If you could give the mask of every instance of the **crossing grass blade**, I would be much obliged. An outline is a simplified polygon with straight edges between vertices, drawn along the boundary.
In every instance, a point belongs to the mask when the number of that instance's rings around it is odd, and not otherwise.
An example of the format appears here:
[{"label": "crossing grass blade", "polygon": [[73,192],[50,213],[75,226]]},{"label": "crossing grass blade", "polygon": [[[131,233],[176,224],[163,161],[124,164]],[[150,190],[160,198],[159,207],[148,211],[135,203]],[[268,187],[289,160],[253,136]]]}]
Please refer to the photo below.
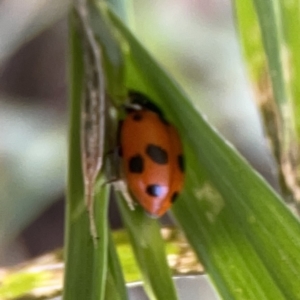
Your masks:
[{"label": "crossing grass blade", "polygon": [[120,195],[118,203],[121,212],[124,224],[128,231],[133,250],[142,275],[145,289],[149,298],[152,299],[168,299],[173,300],[177,299],[176,291],[171,277],[171,273],[166,260],[166,253],[160,231],[160,227],[157,220],[149,218],[139,206],[133,212],[129,209],[124,199]]},{"label": "crossing grass blade", "polygon": [[106,290],[106,295],[105,299],[118,300],[127,300],[128,298],[124,279],[122,270],[121,268],[119,259],[116,251],[113,239],[111,232],[110,231],[109,238],[108,261],[108,270]]}]

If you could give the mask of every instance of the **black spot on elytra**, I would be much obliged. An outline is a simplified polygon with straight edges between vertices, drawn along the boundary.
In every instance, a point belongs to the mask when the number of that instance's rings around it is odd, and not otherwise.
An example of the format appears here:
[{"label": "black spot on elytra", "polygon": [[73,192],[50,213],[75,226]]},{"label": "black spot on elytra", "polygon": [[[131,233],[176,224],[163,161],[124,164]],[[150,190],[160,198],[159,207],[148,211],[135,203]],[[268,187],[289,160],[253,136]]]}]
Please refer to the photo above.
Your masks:
[{"label": "black spot on elytra", "polygon": [[185,168],[184,163],[184,159],[182,154],[181,154],[179,155],[178,156],[178,163],[179,169],[182,171],[180,172],[184,172]]},{"label": "black spot on elytra", "polygon": [[137,112],[132,115],[132,119],[135,121],[141,121],[143,118],[142,114],[138,112]]},{"label": "black spot on elytra", "polygon": [[174,192],[171,198],[171,202],[173,203],[177,200],[178,192]]},{"label": "black spot on elytra", "polygon": [[166,151],[162,148],[158,146],[153,144],[149,144],[146,149],[146,153],[151,159],[153,161],[158,164],[167,164],[168,162],[168,155]]},{"label": "black spot on elytra", "polygon": [[159,197],[162,193],[163,191],[161,186],[157,184],[151,184],[153,185],[148,185],[146,189],[146,193],[151,196],[155,197]]},{"label": "black spot on elytra", "polygon": [[142,156],[138,154],[134,156],[129,159],[129,171],[132,173],[142,173],[144,169],[144,162]]}]

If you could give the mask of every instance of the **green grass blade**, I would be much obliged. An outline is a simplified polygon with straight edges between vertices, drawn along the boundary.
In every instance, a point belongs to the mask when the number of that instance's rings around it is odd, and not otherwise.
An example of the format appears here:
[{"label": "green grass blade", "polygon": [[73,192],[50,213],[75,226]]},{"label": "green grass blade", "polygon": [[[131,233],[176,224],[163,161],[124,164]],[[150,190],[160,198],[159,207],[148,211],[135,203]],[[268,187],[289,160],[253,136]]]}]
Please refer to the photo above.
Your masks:
[{"label": "green grass blade", "polygon": [[[291,196],[290,174],[285,178],[287,168],[286,167],[287,163],[291,163],[294,159],[289,160],[295,153],[294,148],[296,139],[292,138],[295,134],[294,118],[288,116],[292,116],[292,108],[291,98],[286,95],[287,86],[283,80],[283,69],[287,70],[286,60],[287,56],[286,51],[282,51],[282,39],[278,29],[280,22],[278,21],[274,27],[270,26],[276,21],[273,7],[273,17],[270,17],[260,23],[258,19],[258,12],[255,8],[260,9],[254,5],[254,0],[246,0],[244,1],[235,1],[236,22],[238,28],[240,41],[242,46],[251,81],[254,88],[257,103],[264,121],[265,131],[271,143],[271,148],[276,159],[278,166],[279,180],[284,197],[289,199]],[[270,40],[264,43],[268,45],[275,43],[274,49],[268,49],[264,46],[263,42],[266,37]],[[277,95],[284,95],[284,100],[274,97],[275,93],[272,88],[278,90]],[[270,78],[270,73],[274,75],[278,82],[276,82]],[[269,37],[266,33],[269,28],[273,37]],[[263,32],[259,25],[267,24]],[[272,51],[272,56],[267,55],[266,50]],[[265,19],[262,15],[260,19]],[[284,161],[284,167],[280,168],[283,164]],[[279,71],[279,79],[277,75]],[[272,69],[267,66],[272,66]]]},{"label": "green grass blade", "polygon": [[115,299],[126,300],[128,299],[127,294],[127,292],[123,275],[118,256],[115,248],[114,241],[112,237],[112,234],[110,232],[109,236],[109,240],[108,261],[108,274],[106,292],[106,299],[114,300]]},{"label": "green grass blade", "polygon": [[101,47],[101,51],[103,59],[103,64],[105,69],[106,81],[106,85],[107,93],[111,96],[112,100],[116,101],[122,98],[126,97],[126,91],[124,83],[124,64],[123,53],[120,46],[120,42],[116,36],[112,26],[110,26],[110,22],[107,16],[106,12],[107,8],[105,4],[100,2],[91,0],[88,2],[89,8],[89,14],[90,24],[95,36],[99,43]]},{"label": "green grass blade", "polygon": [[[182,213],[180,220],[184,220],[183,215],[187,218],[195,219],[192,226],[186,227],[188,223],[181,224],[187,230],[186,234],[190,239],[192,235],[196,240],[191,240],[191,244],[203,243],[202,232],[209,236],[214,252],[214,256],[208,251],[209,247],[205,244],[195,249],[205,265],[216,270],[215,274],[209,273],[224,299],[231,299],[232,294],[237,299],[245,299],[244,292],[252,290],[253,297],[248,299],[300,299],[300,285],[294,280],[300,276],[300,226],[298,221],[285,206],[279,197],[239,154],[216,133],[193,107],[176,83],[170,79],[120,22],[112,14],[112,19],[115,25],[120,31],[130,46],[130,58],[133,64],[132,69],[137,69],[144,82],[144,85],[160,105],[170,116],[180,131],[184,142],[191,150],[187,158],[187,171],[195,175],[197,179],[186,183],[187,187],[181,205],[186,206],[189,211]],[[224,202],[224,208],[217,214],[212,210],[209,214],[204,212],[196,203],[200,201],[198,177],[202,169],[206,176],[222,195]],[[231,267],[230,263],[221,260],[224,256],[222,246],[227,248],[227,244],[221,246],[218,231],[224,234],[229,246],[236,246],[235,256],[233,260],[237,262],[240,269],[236,269],[240,278],[238,282],[232,277],[230,283],[225,284],[220,278],[226,278],[227,268]],[[221,212],[225,214],[228,210],[230,215],[221,222],[211,225],[211,215],[219,221]],[[249,268],[249,256],[258,264]],[[206,224],[197,222],[197,219],[206,220]],[[264,275],[264,280],[257,278],[260,274]],[[248,281],[251,275],[252,280]]]},{"label": "green grass blade", "polygon": [[290,81],[289,84],[290,92],[293,103],[294,113],[294,117],[296,124],[298,140],[300,137],[300,100],[300,88],[299,84],[300,76],[300,55],[299,57],[300,49],[299,29],[300,19],[300,2],[297,0],[293,0],[291,1],[280,1],[281,8],[282,14],[282,19],[283,33],[287,48],[288,62],[286,62],[288,65]]},{"label": "green grass blade", "polygon": [[[300,61],[298,53],[300,49],[300,43],[297,34],[298,26],[300,19],[300,5],[298,1],[273,1],[257,2],[250,0],[235,1],[236,12],[241,41],[245,54],[246,62],[251,75],[252,83],[255,87],[256,95],[264,121],[266,131],[271,142],[273,152],[277,160],[279,168],[279,177],[281,185],[281,190],[286,200],[299,202],[298,190],[298,172],[297,165],[299,161],[298,147],[299,143],[299,117],[300,110],[298,98],[300,91],[298,84],[300,73]],[[268,71],[273,77],[269,82]],[[272,93],[269,86],[272,86]]]},{"label": "green grass blade", "polygon": [[66,228],[66,242],[65,255],[66,265],[64,291],[64,300],[89,299],[104,299],[104,293],[107,265],[108,226],[107,221],[108,187],[102,186],[100,181],[101,192],[96,192],[95,211],[95,216],[97,229],[99,237],[97,248],[94,248],[93,241],[89,229],[89,220],[84,201],[83,181],[81,167],[80,140],[80,116],[83,75],[82,51],[80,38],[76,30],[73,17],[71,18],[70,29],[70,48],[71,53],[70,72],[71,89],[70,93],[71,105],[69,142],[69,161],[68,180],[67,203]]},{"label": "green grass blade", "polygon": [[281,119],[281,130],[279,133],[281,138],[282,156],[290,156],[292,151],[294,150],[294,145],[296,136],[295,131],[295,126],[296,122],[294,118],[292,102],[290,100],[287,93],[287,85],[285,84],[284,67],[286,69],[283,52],[283,36],[281,18],[281,7],[279,4],[280,1],[267,1],[253,0],[254,6],[257,14],[262,35],[262,39],[267,59],[269,72],[272,84],[273,95],[276,102]]},{"label": "green grass blade", "polygon": [[115,279],[110,271],[111,270],[108,270],[106,284],[105,299],[114,300],[125,300],[127,299],[127,295],[126,294],[122,295],[120,294],[118,289],[116,289],[116,284]]},{"label": "green grass blade", "polygon": [[141,271],[144,283],[144,287],[150,299],[168,299],[173,300],[177,299],[175,288],[171,277],[171,273],[166,260],[166,254],[163,241],[160,232],[160,227],[157,220],[149,218],[141,208],[137,207],[135,211],[131,211],[124,199],[120,195],[120,199],[118,202],[120,210],[122,214],[123,221],[128,231],[130,239],[136,259]]},{"label": "green grass blade", "polygon": [[255,7],[259,22],[263,41],[264,48],[266,53],[266,57],[268,62],[269,71],[272,83],[272,86],[275,99],[279,106],[285,105],[288,101],[285,88],[281,57],[281,47],[280,49],[281,38],[278,17],[276,14],[276,5],[277,1],[265,1],[253,0],[254,6]]}]

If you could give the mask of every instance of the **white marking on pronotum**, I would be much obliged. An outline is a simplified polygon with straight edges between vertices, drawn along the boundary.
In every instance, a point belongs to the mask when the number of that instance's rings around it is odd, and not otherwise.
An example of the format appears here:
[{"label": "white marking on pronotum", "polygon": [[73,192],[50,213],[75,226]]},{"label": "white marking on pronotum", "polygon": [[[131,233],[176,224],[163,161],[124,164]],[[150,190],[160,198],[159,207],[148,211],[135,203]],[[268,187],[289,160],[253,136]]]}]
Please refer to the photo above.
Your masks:
[{"label": "white marking on pronotum", "polygon": [[87,1],[85,0],[75,0],[75,8],[79,16],[82,34],[84,62],[84,85],[82,98],[81,119],[81,145],[82,167],[84,181],[85,203],[89,214],[91,234],[96,246],[97,232],[94,216],[94,189],[97,176],[102,167],[103,161],[104,145],[105,129],[104,131],[105,121],[105,84],[103,71],[101,50],[96,40],[93,32],[89,23]]}]

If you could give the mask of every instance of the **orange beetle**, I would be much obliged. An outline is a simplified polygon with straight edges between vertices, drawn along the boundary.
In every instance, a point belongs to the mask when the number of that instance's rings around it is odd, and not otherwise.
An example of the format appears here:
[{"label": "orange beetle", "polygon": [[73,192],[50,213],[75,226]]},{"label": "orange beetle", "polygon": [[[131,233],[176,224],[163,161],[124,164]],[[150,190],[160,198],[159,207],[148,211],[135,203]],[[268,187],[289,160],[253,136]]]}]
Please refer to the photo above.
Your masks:
[{"label": "orange beetle", "polygon": [[137,92],[130,92],[129,95],[131,102],[130,106],[127,110],[127,115],[125,119],[120,122],[119,133],[120,155],[122,158],[122,167],[129,190],[134,197],[151,217],[160,217],[166,212],[175,200],[183,185],[184,175],[184,165],[182,147],[179,135],[175,127],[166,121],[158,107],[154,104],[144,95]]}]

